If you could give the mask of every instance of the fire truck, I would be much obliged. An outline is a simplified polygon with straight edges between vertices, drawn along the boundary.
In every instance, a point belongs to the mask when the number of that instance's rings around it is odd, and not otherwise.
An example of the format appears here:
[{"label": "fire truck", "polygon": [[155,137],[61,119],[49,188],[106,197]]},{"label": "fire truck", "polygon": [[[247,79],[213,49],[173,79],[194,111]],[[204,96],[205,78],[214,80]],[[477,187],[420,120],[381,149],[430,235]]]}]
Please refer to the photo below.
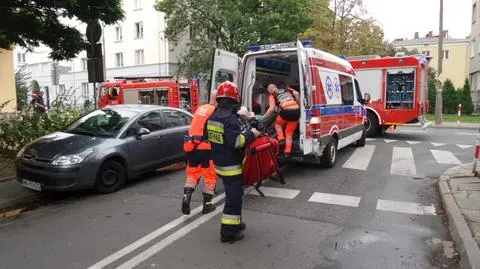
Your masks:
[{"label": "fire truck", "polygon": [[426,121],[424,114],[428,112],[428,65],[431,57],[420,54],[408,56],[400,55],[393,57],[383,57],[371,55],[347,57],[355,71],[362,92],[370,94],[371,100],[367,105],[367,117],[366,128],[367,136],[371,137],[381,133],[391,127],[395,128],[399,125],[416,124],[420,123],[423,128],[428,126],[432,123]]},{"label": "fire truck", "polygon": [[181,108],[193,112],[199,107],[199,82],[195,79],[190,81],[184,80],[178,80],[177,78],[169,76],[155,76],[153,77],[115,77],[113,81],[102,83],[99,91],[98,104],[100,108],[108,105],[123,104],[151,104]]}]

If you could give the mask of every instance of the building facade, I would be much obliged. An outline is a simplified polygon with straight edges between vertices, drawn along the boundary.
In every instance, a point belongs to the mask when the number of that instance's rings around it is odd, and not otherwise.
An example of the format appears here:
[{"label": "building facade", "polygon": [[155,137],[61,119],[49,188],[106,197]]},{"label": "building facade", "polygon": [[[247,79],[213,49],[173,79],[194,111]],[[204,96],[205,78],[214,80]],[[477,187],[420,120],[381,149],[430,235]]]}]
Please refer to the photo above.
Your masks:
[{"label": "building facade", "polygon": [[472,99],[475,106],[475,111],[480,112],[480,8],[480,0],[472,0],[471,29],[471,35],[470,56],[469,60],[470,64],[469,73],[469,78],[471,83]]},{"label": "building facade", "polygon": [[463,87],[465,79],[469,78],[469,72],[470,38],[450,38],[447,30],[443,34],[443,50],[440,55],[438,49],[439,35],[434,36],[432,30],[424,37],[419,37],[418,33],[415,33],[414,39],[396,39],[393,43],[394,48],[399,49],[404,48],[410,51],[415,50],[418,52],[432,57],[432,59],[429,66],[438,71],[438,62],[439,54],[443,59],[442,66],[442,72],[440,75],[440,80],[450,79],[456,88]]},{"label": "building facade", "polygon": [[2,86],[0,88],[0,106],[6,105],[1,109],[1,112],[12,112],[16,110],[17,103],[16,96],[16,89],[14,68],[12,63],[13,61],[13,50],[8,50],[0,49],[0,81],[2,82]]},{"label": "building facade", "polygon": [[[131,0],[122,2],[126,14],[125,19],[113,25],[103,27],[103,35],[100,41],[103,45],[104,66],[106,70],[105,79],[110,81],[119,76],[167,76],[174,75],[178,68],[178,59],[184,51],[188,40],[184,38],[175,46],[164,37],[165,22],[164,15],[153,8],[156,0]],[[72,104],[81,105],[87,100],[94,101],[93,83],[88,83],[87,58],[85,50],[72,60],[59,62],[57,68],[53,68],[53,63],[48,57],[50,50],[45,47],[39,47],[33,52],[27,52],[21,48],[17,48],[14,53],[14,64],[17,69],[23,66],[33,79],[37,80],[44,91],[48,91],[50,103],[65,92]],[[69,20],[69,24],[85,31],[87,25]],[[54,85],[54,76],[58,76],[58,85]]]}]

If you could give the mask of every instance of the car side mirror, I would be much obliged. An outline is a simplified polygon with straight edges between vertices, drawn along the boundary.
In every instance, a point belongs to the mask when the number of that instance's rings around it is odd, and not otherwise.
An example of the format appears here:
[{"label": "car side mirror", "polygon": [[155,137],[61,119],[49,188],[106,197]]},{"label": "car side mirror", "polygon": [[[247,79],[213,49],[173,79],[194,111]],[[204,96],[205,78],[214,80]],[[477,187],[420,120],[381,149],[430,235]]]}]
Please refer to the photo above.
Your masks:
[{"label": "car side mirror", "polygon": [[150,130],[146,129],[148,128],[141,127],[138,131],[136,136],[138,140],[139,139],[143,136],[149,134],[150,134]]},{"label": "car side mirror", "polygon": [[365,104],[368,104],[370,102],[371,98],[371,97],[370,93],[364,93],[364,97],[363,98],[365,102]]}]

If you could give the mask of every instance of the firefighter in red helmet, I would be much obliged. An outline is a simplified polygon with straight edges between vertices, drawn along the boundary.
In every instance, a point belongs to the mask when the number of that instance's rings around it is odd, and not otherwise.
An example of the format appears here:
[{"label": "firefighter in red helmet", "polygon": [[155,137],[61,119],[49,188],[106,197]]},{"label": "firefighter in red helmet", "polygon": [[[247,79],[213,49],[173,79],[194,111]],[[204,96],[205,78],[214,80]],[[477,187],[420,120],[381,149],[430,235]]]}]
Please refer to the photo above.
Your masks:
[{"label": "firefighter in red helmet", "polygon": [[190,129],[189,129],[184,141],[184,151],[187,155],[187,166],[186,171],[187,177],[184,188],[184,195],[182,201],[182,205],[181,209],[183,214],[190,215],[190,207],[191,197],[196,188],[200,179],[203,175],[205,179],[203,190],[203,206],[202,213],[205,214],[209,213],[215,210],[215,206],[212,202],[216,183],[216,175],[212,158],[211,157],[211,146],[206,136],[205,126],[208,119],[215,110],[217,106],[216,97],[216,92],[212,92],[209,103],[198,107],[194,114]]},{"label": "firefighter in red helmet", "polygon": [[219,85],[217,89],[217,97],[218,107],[208,120],[207,124],[208,138],[212,147],[212,155],[217,176],[222,179],[225,190],[225,203],[221,223],[221,242],[232,242],[240,240],[245,237],[241,232],[246,226],[242,221],[241,214],[243,194],[243,189],[242,166],[245,155],[245,148],[261,133],[254,128],[250,129],[242,130],[242,126],[237,116],[240,98],[238,88],[234,83],[227,81]]}]

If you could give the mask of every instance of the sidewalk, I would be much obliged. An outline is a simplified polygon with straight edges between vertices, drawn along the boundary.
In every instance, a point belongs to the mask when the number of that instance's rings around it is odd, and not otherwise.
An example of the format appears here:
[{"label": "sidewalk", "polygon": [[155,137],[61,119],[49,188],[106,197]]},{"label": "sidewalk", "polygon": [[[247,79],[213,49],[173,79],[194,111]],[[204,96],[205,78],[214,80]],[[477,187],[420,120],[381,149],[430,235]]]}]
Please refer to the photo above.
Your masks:
[{"label": "sidewalk", "polygon": [[448,217],[449,227],[452,237],[455,242],[457,251],[460,255],[462,267],[466,269],[480,268],[480,250],[479,246],[480,242],[480,179],[473,176],[472,169],[472,163],[455,167],[448,170],[440,177],[439,185],[441,198]]},{"label": "sidewalk", "polygon": [[457,122],[444,122],[440,125],[436,125],[434,121],[433,121],[431,126],[426,128],[433,128],[456,129],[457,129],[478,130],[480,127],[480,123],[476,123],[466,122],[462,123],[462,121],[458,127],[456,123]]}]

